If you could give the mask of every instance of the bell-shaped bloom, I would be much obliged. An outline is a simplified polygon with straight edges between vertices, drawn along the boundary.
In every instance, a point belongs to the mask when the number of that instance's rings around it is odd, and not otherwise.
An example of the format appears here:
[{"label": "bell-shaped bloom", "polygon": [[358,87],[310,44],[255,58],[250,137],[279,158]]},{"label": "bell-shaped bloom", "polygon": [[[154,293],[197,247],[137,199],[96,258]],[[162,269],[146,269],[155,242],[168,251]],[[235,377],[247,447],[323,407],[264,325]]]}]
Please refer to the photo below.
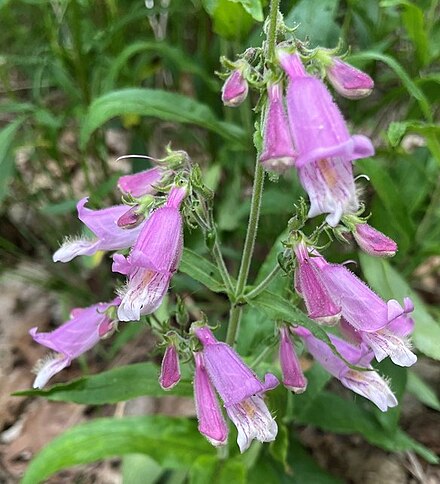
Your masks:
[{"label": "bell-shaped bloom", "polygon": [[315,160],[303,165],[297,169],[300,182],[310,199],[310,209],[307,217],[312,218],[318,215],[327,213],[326,221],[330,226],[335,227],[339,222],[344,213],[352,213],[357,211],[359,207],[359,203],[353,175],[352,161],[341,158],[333,157]]},{"label": "bell-shaped bloom", "polygon": [[128,275],[128,281],[125,287],[120,293],[122,300],[118,310],[118,318],[122,321],[138,321],[141,315],[149,314],[155,311],[160,305],[168,289],[171,278],[179,264],[183,248],[183,225],[179,207],[186,194],[186,189],[175,186],[170,192],[166,204],[153,212],[144,224],[130,254],[127,258],[119,254],[114,254],[112,271]]},{"label": "bell-shaped bloom", "polygon": [[260,157],[260,161],[267,170],[282,173],[288,168],[294,166],[296,156],[290,132],[288,121],[283,102],[283,90],[282,83],[268,85],[268,102],[264,119],[263,138],[263,149]]},{"label": "bell-shaped bloom", "polygon": [[379,374],[375,372],[370,364],[373,356],[372,352],[364,345],[359,346],[355,346],[333,335],[329,335],[330,340],[343,358],[351,364],[372,371],[360,371],[351,369],[340,357],[335,354],[327,344],[313,336],[310,331],[301,327],[293,328],[293,332],[302,338],[309,352],[331,375],[340,380],[343,385],[359,395],[363,396],[373,402],[381,411],[385,412],[389,408],[397,406],[398,402],[395,396],[390,389],[386,381]]},{"label": "bell-shaped bloom", "polygon": [[336,57],[334,57],[326,68],[327,78],[337,92],[344,97],[351,99],[359,99],[368,96],[372,91],[374,87],[374,81],[367,74]]},{"label": "bell-shaped bloom", "polygon": [[264,382],[261,382],[248,366],[247,367],[235,351],[225,343],[218,342],[208,327],[197,327],[194,331],[203,346],[203,353],[204,364],[211,382],[220,396],[230,418],[238,429],[238,437],[237,441],[242,453],[250,446],[253,439],[263,442],[273,441],[277,434],[277,425],[261,396],[267,391],[274,388],[279,384],[276,377],[270,373],[266,374]]},{"label": "bell-shaped bloom", "polygon": [[118,227],[117,221],[130,209],[125,205],[118,205],[99,210],[91,210],[85,206],[89,198],[87,197],[80,200],[77,205],[78,217],[88,228],[94,234],[93,238],[84,237],[67,239],[53,255],[53,262],[68,262],[77,256],[82,255],[92,255],[99,251],[111,251],[125,249],[132,246],[140,233],[142,225],[129,229]]},{"label": "bell-shaped bloom", "polygon": [[397,251],[397,244],[393,240],[369,225],[365,223],[360,223],[355,226],[353,235],[357,243],[362,250],[368,254],[381,257],[391,257],[395,255]]},{"label": "bell-shaped bloom", "polygon": [[106,315],[106,310],[119,304],[119,298],[117,298],[108,303],[99,303],[86,308],[77,308],[72,310],[71,315],[71,319],[53,331],[49,332],[38,333],[38,327],[32,328],[29,332],[33,339],[38,343],[54,351],[56,353],[44,359],[37,365],[37,376],[33,384],[34,388],[43,388],[51,377],[71,364],[72,360],[76,358],[96,345],[99,341],[113,330],[113,321]]},{"label": "bell-shaped bloom", "polygon": [[340,111],[334,102],[325,84],[319,79],[308,75],[305,70],[298,54],[290,54],[280,49],[278,55],[281,65],[289,77],[286,100],[288,117],[294,145],[297,153],[296,166],[300,167],[314,161],[331,158],[350,161],[374,155],[374,149],[369,139],[362,135],[351,136]]},{"label": "bell-shaped bloom", "polygon": [[307,380],[304,376],[298,357],[291,339],[290,333],[286,326],[281,326],[280,332],[279,359],[283,378],[282,382],[285,387],[295,393],[302,393],[306,390],[307,384]]},{"label": "bell-shaped bloom", "polygon": [[319,278],[315,266],[311,261],[311,257],[305,244],[301,242],[295,248],[295,252],[297,264],[295,271],[295,289],[304,300],[309,317],[322,324],[331,325],[336,325],[341,316],[341,309],[330,297],[325,287]]},{"label": "bell-shaped bloom", "polygon": [[247,80],[243,77],[243,69],[239,68],[232,71],[230,75],[226,80],[222,88],[222,101],[225,106],[234,107],[238,106],[243,103],[246,98],[248,94],[249,89]]},{"label": "bell-shaped bloom", "polygon": [[[388,355],[395,364],[402,366],[410,366],[416,362],[417,358],[411,351],[406,335],[412,330],[413,320],[408,316],[414,308],[410,298],[405,298],[403,309],[397,300],[384,301],[353,273],[343,265],[327,263],[321,256],[310,259],[317,275],[333,302],[341,308],[341,313],[345,320],[358,332],[362,339],[373,351],[379,362]],[[405,330],[398,330],[402,326]]]},{"label": "bell-shaped bloom", "polygon": [[210,380],[204,365],[202,352],[194,353],[195,361],[194,386],[194,392],[196,411],[198,422],[198,429],[201,434],[205,436],[212,445],[217,446],[225,445],[227,443],[228,429],[213,386]]},{"label": "bell-shaped bloom", "polygon": [[157,192],[155,187],[166,175],[168,172],[161,167],[154,167],[147,170],[132,174],[120,177],[117,183],[118,187],[123,193],[128,194],[136,198],[138,198],[148,194],[153,194]]},{"label": "bell-shaped bloom", "polygon": [[161,369],[159,380],[160,386],[165,390],[169,390],[179,383],[181,376],[180,369],[179,358],[175,344],[169,344],[166,349],[165,353],[162,360]]}]

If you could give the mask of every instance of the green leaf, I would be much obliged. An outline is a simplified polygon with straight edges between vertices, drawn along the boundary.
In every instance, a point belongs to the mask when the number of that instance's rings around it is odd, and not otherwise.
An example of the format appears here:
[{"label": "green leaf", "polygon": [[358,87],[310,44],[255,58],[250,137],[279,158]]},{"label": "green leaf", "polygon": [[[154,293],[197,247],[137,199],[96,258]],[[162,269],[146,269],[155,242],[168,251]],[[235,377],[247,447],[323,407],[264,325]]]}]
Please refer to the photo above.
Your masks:
[{"label": "green leaf", "polygon": [[397,147],[400,143],[404,135],[408,132],[414,132],[419,134],[423,136],[440,136],[440,126],[436,124],[431,123],[427,123],[419,120],[407,120],[402,122],[393,122],[389,125],[387,133],[388,138],[390,143],[392,147]]},{"label": "green leaf", "polygon": [[204,0],[204,4],[205,8],[211,16],[213,20],[213,28],[216,33],[225,38],[231,40],[237,40],[244,39],[248,34],[254,24],[254,20],[251,15],[247,12],[242,3],[237,0]]},{"label": "green leaf", "polygon": [[361,433],[368,442],[389,451],[395,452],[407,450],[413,450],[429,462],[434,463],[438,463],[438,457],[428,449],[416,442],[400,429],[396,429],[395,432],[391,432],[380,425],[375,418],[373,414],[357,405],[352,401],[347,400],[332,393],[324,391],[314,401],[305,413],[298,416],[297,421],[303,424],[308,424],[316,426],[325,431],[343,434]]},{"label": "green leaf", "polygon": [[208,483],[213,484],[246,484],[246,469],[243,463],[238,459],[219,460],[217,457],[208,455],[201,455],[194,463],[190,470],[189,479],[190,484],[204,484]]},{"label": "green leaf", "polygon": [[220,274],[216,266],[188,248],[184,248],[182,259],[179,268],[180,271],[185,273],[194,279],[198,281],[214,292],[224,292],[225,288],[222,282]]},{"label": "green leaf", "polygon": [[123,483],[132,484],[155,484],[160,478],[164,471],[164,469],[148,455],[140,454],[129,454],[124,457],[122,461],[122,479]]},{"label": "green leaf", "polygon": [[82,124],[80,136],[80,146],[84,148],[95,130],[111,119],[117,116],[132,114],[155,117],[166,121],[195,124],[213,131],[230,140],[243,145],[246,136],[242,129],[234,125],[218,120],[209,107],[195,100],[183,95],[164,91],[157,89],[136,89],[124,89],[107,93],[93,101]]},{"label": "green leaf", "polygon": [[157,416],[98,419],[88,423],[74,427],[52,441],[35,457],[29,466],[21,484],[37,484],[58,471],[72,466],[92,462],[109,457],[137,453],[148,455],[165,468],[175,469],[189,467],[200,454],[209,454],[212,448],[209,443],[198,434],[196,423],[187,419]]},{"label": "green leaf", "polygon": [[427,406],[435,410],[440,411],[440,401],[434,390],[421,378],[413,371],[408,371],[408,377],[407,388],[408,392],[412,394],[421,402]]},{"label": "green leaf", "polygon": [[[145,395],[154,396],[163,396],[167,393],[162,390],[158,382],[159,369],[154,363],[138,363],[119,367],[93,375],[80,378],[68,383],[55,385],[48,390],[27,390],[14,393],[15,396],[41,396],[53,401],[66,401],[91,405],[111,404]],[[190,382],[182,381],[173,389],[173,394],[191,396],[193,392]]]},{"label": "green leaf", "polygon": [[373,51],[367,51],[350,56],[348,59],[350,61],[375,60],[383,62],[391,68],[400,79],[407,90],[418,102],[421,110],[423,114],[428,121],[432,121],[433,116],[432,116],[430,104],[424,93],[411,78],[399,63],[392,57],[382,53]]},{"label": "green leaf", "polygon": [[152,52],[155,56],[159,55],[168,60],[172,66],[182,71],[191,73],[199,76],[212,90],[218,90],[218,82],[209,76],[202,66],[196,62],[181,49],[177,47],[171,46],[164,42],[144,41],[139,41],[128,45],[113,61],[103,82],[105,91],[114,88],[118,75],[130,58],[142,52]]},{"label": "green leaf", "polygon": [[23,118],[19,118],[1,130],[0,131],[0,204],[2,203],[7,194],[9,181],[14,172],[15,164],[14,157],[11,150],[14,139],[17,132],[24,120]]},{"label": "green leaf", "polygon": [[413,315],[415,322],[415,328],[412,336],[412,340],[416,348],[429,357],[440,360],[440,325],[432,318],[425,305],[418,295],[412,290],[404,279],[390,264],[387,260],[377,258],[361,253],[359,255],[363,272],[368,282],[375,291],[385,299],[396,299],[400,302],[406,297],[410,297],[414,303],[415,307]]},{"label": "green leaf", "polygon": [[287,15],[285,20],[288,27],[293,27],[299,24],[298,28],[296,29],[295,34],[299,38],[309,37],[313,46],[333,47],[337,42],[341,32],[340,28],[334,20],[338,10],[339,0],[300,0]]},{"label": "green leaf", "polygon": [[287,463],[287,459],[289,447],[289,435],[288,430],[285,424],[279,423],[278,426],[278,433],[275,441],[270,444],[270,452],[273,458],[279,462],[286,468]]},{"label": "green leaf", "polygon": [[264,19],[262,5],[260,0],[230,0],[232,1],[241,4],[246,11],[251,15],[253,19],[261,23]]},{"label": "green leaf", "polygon": [[405,200],[401,198],[401,193],[386,169],[377,160],[371,159],[362,159],[358,164],[362,171],[368,175],[379,197],[387,210],[390,217],[390,223],[394,224],[402,235],[399,245],[400,251],[405,253],[409,248],[415,232],[415,226],[409,214],[409,211],[405,204]]}]

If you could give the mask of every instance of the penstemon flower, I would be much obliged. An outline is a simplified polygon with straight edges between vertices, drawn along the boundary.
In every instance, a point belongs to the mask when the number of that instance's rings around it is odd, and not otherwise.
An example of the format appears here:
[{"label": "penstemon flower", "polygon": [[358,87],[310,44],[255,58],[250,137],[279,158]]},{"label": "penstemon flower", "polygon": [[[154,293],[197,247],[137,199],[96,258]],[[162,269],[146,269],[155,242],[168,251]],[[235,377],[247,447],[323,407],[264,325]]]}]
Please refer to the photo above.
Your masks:
[{"label": "penstemon flower", "polygon": [[301,296],[304,300],[309,317],[322,324],[331,325],[337,324],[341,316],[341,308],[330,297],[328,292],[319,278],[316,269],[312,263],[307,247],[304,243],[300,243],[294,248],[297,264],[295,271],[295,289]]},{"label": "penstemon flower", "polygon": [[332,227],[337,225],[343,213],[356,211],[359,205],[356,193],[352,170],[352,161],[373,155],[374,149],[369,139],[362,135],[350,136],[344,120],[325,85],[322,81],[307,74],[298,54],[290,54],[281,49],[277,52],[279,60],[288,77],[288,85],[286,101],[289,122],[297,157],[295,164],[297,169],[300,181],[310,198],[311,206],[308,216],[313,217],[322,213],[328,213],[327,221]]},{"label": "penstemon flower", "polygon": [[260,381],[252,371],[243,362],[235,351],[225,343],[217,342],[209,327],[195,327],[194,333],[203,345],[203,356],[204,364],[212,384],[221,397],[229,417],[237,428],[238,432],[237,442],[242,453],[250,446],[253,439],[257,439],[261,442],[268,442],[274,440],[277,434],[277,425],[266,406],[262,397],[265,392],[274,388],[279,384],[276,377],[270,373],[266,374],[264,382]]},{"label": "penstemon flower", "polygon": [[161,371],[159,378],[159,382],[162,389],[166,390],[170,390],[179,383],[181,377],[179,359],[176,347],[175,345],[171,343],[167,347],[164,355],[162,360]]},{"label": "penstemon flower", "polygon": [[142,225],[132,228],[122,228],[118,226],[118,220],[128,212],[129,208],[125,205],[119,205],[99,210],[91,210],[85,206],[89,198],[87,197],[80,200],[77,205],[78,217],[93,233],[95,237],[90,239],[86,237],[67,239],[58,250],[53,254],[53,262],[68,262],[80,255],[92,255],[99,251],[113,251],[128,248],[132,246],[141,231]]},{"label": "penstemon flower", "polygon": [[310,331],[302,327],[292,328],[292,331],[303,340],[310,354],[332,375],[339,380],[346,387],[358,394],[363,396],[373,402],[381,411],[385,412],[388,408],[395,407],[398,403],[396,398],[390,389],[386,381],[375,372],[370,364],[373,357],[372,353],[365,345],[355,346],[333,335],[329,335],[330,340],[335,346],[339,353],[351,364],[372,371],[360,371],[351,369],[343,360],[333,353],[329,346],[312,335]]},{"label": "penstemon flower", "polygon": [[170,172],[161,167],[155,167],[134,174],[121,176],[117,182],[118,187],[123,193],[128,194],[136,198],[149,194],[153,194],[156,192],[155,185],[159,183]]},{"label": "penstemon flower", "polygon": [[285,325],[280,328],[280,334],[279,357],[283,378],[282,382],[285,387],[295,393],[303,393],[307,387],[307,380],[304,376],[299,360],[292,342],[289,330]]},{"label": "penstemon flower", "polygon": [[367,74],[336,57],[332,57],[330,61],[326,66],[326,72],[328,80],[337,92],[344,97],[351,99],[359,99],[370,95],[374,87],[374,81]]},{"label": "penstemon flower", "polygon": [[281,173],[290,167],[294,167],[296,155],[290,132],[286,113],[283,102],[283,87],[281,83],[276,83],[268,86],[268,103],[264,119],[263,138],[263,149],[260,158],[262,165],[268,170]]},{"label": "penstemon flower", "polygon": [[222,88],[222,100],[224,105],[230,107],[236,107],[243,103],[247,96],[249,88],[247,80],[243,77],[243,68],[234,69],[226,80]]},{"label": "penstemon flower", "polygon": [[354,238],[361,249],[365,252],[371,255],[381,257],[391,257],[395,255],[397,251],[397,244],[390,238],[366,223],[359,223],[355,225],[353,233]]},{"label": "penstemon flower", "polygon": [[113,258],[113,271],[128,275],[127,285],[121,292],[121,303],[118,309],[118,318],[122,321],[138,321],[141,315],[149,314],[155,311],[160,305],[168,289],[171,278],[179,265],[183,247],[182,219],[179,208],[186,194],[186,188],[173,187],[164,206],[154,211],[143,225],[140,233],[128,257],[116,253]]},{"label": "penstemon flower", "polygon": [[410,345],[406,338],[412,330],[413,324],[412,320],[408,315],[413,311],[414,307],[410,299],[405,297],[403,309],[397,300],[384,301],[363,282],[342,264],[329,264],[322,256],[310,257],[310,263],[319,279],[333,302],[340,307],[343,318],[358,332],[363,342],[370,346],[379,362],[388,355],[394,363],[401,366],[411,366],[417,361],[417,357],[410,351]]},{"label": "penstemon flower", "polygon": [[111,307],[117,307],[120,300],[117,298],[108,303],[99,303],[86,308],[76,308],[71,311],[71,319],[53,331],[46,333],[38,333],[38,327],[32,328],[29,332],[36,342],[53,350],[56,353],[44,359],[37,367],[37,376],[34,382],[34,388],[43,388],[51,377],[70,365],[73,360],[87,351],[97,344],[101,338],[112,332],[114,328],[114,322],[105,312]]},{"label": "penstemon flower", "polygon": [[228,429],[213,386],[209,378],[208,374],[204,365],[203,356],[201,352],[194,353],[195,362],[194,385],[194,395],[199,432],[207,438],[212,445],[217,446],[225,445],[227,443]]}]

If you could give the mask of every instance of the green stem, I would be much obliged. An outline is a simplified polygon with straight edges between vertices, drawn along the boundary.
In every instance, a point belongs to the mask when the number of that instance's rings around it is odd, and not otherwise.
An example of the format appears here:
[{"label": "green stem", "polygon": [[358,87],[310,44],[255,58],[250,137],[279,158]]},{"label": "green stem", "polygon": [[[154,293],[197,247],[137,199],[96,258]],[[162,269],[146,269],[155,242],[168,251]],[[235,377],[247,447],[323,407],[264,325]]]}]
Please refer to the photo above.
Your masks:
[{"label": "green stem", "polygon": [[220,274],[228,292],[228,294],[232,296],[234,293],[234,287],[229,273],[224,260],[221,250],[220,245],[218,241],[217,234],[215,234],[215,238],[214,243],[212,249],[212,254],[217,264]]},{"label": "green stem", "polygon": [[268,287],[268,286],[280,272],[281,268],[279,264],[276,264],[276,265],[271,271],[261,282],[245,295],[245,296],[247,300],[252,299],[259,295],[262,291]]},{"label": "green stem", "polygon": [[[245,242],[235,292],[235,297],[237,302],[232,305],[226,338],[226,343],[230,345],[234,345],[239,329],[242,312],[242,305],[239,301],[243,294],[248,278],[257,233],[264,182],[264,171],[257,155],[255,170],[250,213]],[[272,61],[275,56],[275,52],[277,31],[277,25],[279,6],[279,0],[271,0],[270,4],[269,21],[269,25],[267,39],[267,52],[268,60]]]}]

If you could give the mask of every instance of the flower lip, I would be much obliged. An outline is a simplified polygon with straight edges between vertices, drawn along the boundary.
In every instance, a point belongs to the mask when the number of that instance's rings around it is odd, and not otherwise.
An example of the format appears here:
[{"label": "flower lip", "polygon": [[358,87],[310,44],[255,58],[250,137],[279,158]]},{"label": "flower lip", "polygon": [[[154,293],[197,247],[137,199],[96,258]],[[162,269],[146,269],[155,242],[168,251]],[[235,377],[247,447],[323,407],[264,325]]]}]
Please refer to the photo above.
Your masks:
[{"label": "flower lip", "polygon": [[295,163],[296,167],[299,168],[312,161],[334,157],[340,157],[354,161],[357,159],[368,157],[374,155],[375,150],[370,140],[366,136],[360,135],[355,135],[340,143],[325,147],[320,147],[299,155]]}]

